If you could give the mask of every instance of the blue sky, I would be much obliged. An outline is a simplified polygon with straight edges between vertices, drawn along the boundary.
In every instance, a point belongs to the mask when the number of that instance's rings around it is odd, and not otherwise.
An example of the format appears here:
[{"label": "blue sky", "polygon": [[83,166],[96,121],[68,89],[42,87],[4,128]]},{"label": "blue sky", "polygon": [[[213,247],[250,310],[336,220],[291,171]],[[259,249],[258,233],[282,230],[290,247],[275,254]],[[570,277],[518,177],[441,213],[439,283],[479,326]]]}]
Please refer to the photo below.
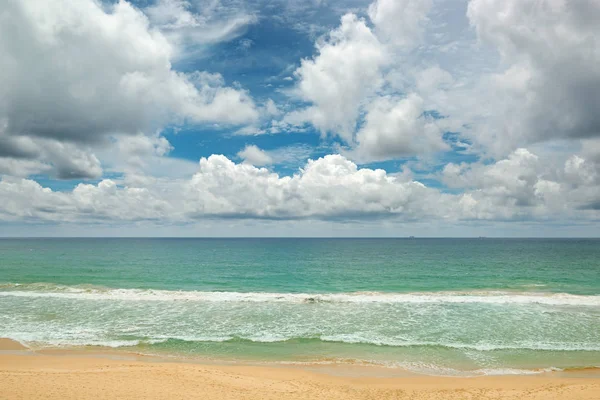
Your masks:
[{"label": "blue sky", "polygon": [[52,7],[39,0],[27,0],[0,5],[0,66],[5,72],[0,79],[0,219],[3,236],[37,235],[314,236],[399,236],[417,233],[424,236],[598,236],[600,189],[600,124],[597,94],[600,29],[588,19],[600,13],[600,6],[592,0],[570,3],[557,0],[516,0],[232,1],[171,0],[123,1],[61,0]]}]

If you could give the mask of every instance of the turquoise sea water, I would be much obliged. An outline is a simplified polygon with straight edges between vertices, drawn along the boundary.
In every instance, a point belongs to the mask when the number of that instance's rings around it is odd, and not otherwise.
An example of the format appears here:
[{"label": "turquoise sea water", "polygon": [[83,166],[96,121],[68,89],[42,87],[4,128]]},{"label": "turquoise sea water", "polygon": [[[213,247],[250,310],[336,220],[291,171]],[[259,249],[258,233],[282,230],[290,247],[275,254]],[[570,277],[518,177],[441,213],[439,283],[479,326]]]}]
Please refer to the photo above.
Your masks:
[{"label": "turquoise sea water", "polygon": [[144,353],[189,357],[286,362],[365,362],[436,374],[528,373],[532,370],[600,366],[600,240],[586,239],[4,239],[0,241],[0,337],[9,337],[36,346],[68,346],[91,345],[119,347]]}]

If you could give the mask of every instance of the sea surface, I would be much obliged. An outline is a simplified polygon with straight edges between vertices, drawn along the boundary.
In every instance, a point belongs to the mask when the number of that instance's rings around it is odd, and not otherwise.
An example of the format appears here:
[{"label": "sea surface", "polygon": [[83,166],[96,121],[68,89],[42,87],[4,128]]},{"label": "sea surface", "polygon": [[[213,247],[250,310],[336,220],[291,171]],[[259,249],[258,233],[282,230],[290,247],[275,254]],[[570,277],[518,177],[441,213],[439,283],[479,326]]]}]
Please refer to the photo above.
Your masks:
[{"label": "sea surface", "polygon": [[600,240],[588,239],[413,239],[0,239],[0,336],[15,339],[33,347],[107,346],[147,354],[222,360],[294,363],[355,363],[380,365],[429,374],[451,375],[522,374],[558,369],[600,366]]}]

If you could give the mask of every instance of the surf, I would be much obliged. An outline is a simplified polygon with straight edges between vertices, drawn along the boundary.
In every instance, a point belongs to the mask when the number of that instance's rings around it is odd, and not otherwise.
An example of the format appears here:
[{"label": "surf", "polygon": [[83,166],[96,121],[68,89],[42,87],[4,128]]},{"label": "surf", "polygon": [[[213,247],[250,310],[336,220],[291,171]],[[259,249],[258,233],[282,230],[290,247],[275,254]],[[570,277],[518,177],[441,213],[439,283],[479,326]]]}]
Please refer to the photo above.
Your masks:
[{"label": "surf", "polygon": [[46,283],[21,284],[17,283],[0,284],[0,296],[27,297],[48,297],[69,299],[94,300],[153,301],[237,302],[315,304],[324,303],[371,303],[394,304],[411,303],[415,304],[440,303],[522,304],[529,304],[587,306],[600,306],[600,295],[578,295],[566,293],[502,291],[482,291],[415,292],[403,293],[377,292],[320,293],[237,292],[217,291],[179,291],[148,289],[124,289],[87,285],[70,286]]}]

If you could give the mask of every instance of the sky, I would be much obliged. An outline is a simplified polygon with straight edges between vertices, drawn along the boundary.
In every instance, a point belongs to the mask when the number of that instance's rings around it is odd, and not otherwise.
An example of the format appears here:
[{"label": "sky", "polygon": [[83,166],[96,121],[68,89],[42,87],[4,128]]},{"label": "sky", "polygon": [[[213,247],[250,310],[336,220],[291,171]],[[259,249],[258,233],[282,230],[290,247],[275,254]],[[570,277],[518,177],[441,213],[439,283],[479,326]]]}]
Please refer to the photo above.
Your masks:
[{"label": "sky", "polygon": [[600,237],[600,3],[595,0],[134,0],[7,0],[0,2],[0,236],[435,236]]}]

